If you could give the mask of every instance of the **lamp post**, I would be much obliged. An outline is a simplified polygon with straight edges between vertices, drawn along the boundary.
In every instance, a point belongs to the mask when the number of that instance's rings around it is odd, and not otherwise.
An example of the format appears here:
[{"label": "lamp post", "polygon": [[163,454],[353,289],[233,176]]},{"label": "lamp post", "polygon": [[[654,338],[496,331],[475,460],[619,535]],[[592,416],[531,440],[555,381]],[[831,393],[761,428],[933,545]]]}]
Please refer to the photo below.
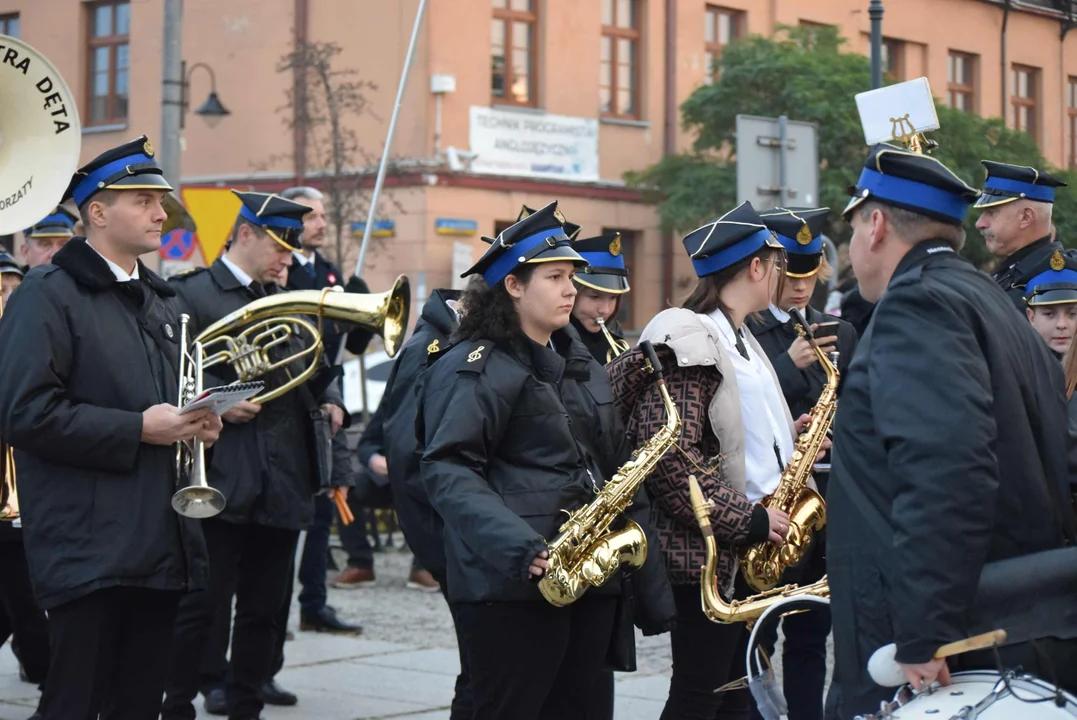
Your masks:
[{"label": "lamp post", "polygon": [[871,58],[872,90],[882,87],[882,41],[881,24],[884,10],[882,0],[870,0],[868,12],[871,25]]}]

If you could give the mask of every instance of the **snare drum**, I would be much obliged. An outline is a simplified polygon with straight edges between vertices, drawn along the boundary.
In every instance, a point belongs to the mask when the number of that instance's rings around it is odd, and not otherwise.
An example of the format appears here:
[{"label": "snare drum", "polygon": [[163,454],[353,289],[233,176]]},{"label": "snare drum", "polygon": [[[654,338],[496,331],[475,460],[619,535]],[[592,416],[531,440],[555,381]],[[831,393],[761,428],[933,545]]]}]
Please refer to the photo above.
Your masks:
[{"label": "snare drum", "polygon": [[1008,686],[1000,673],[992,671],[969,671],[952,675],[953,685],[946,687],[937,687],[931,692],[914,696],[907,686],[899,692],[892,703],[874,715],[858,716],[858,720],[1016,720],[1071,720],[1077,717],[1077,697],[1061,690],[1064,707],[1058,707],[1051,699],[1057,694],[1054,685],[1032,676],[1007,673]]}]

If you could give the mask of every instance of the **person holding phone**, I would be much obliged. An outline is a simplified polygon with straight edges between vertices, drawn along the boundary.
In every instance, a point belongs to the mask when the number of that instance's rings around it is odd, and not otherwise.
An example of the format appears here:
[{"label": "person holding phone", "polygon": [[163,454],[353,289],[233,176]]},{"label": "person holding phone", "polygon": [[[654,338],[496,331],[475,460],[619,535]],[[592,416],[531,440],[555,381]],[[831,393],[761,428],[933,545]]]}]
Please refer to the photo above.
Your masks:
[{"label": "person holding phone", "polygon": [[[797,307],[809,323],[820,349],[825,353],[839,350],[838,370],[843,376],[857,344],[857,333],[852,324],[814,309],[809,303],[818,282],[826,283],[833,271],[825,258],[821,233],[827,222],[828,208],[804,209],[777,208],[760,214],[765,225],[775,233],[786,251],[786,278],[770,308],[746,322],[772,363],[786,401],[794,418],[810,413],[819,398],[827,378],[809,341],[801,335],[787,310]],[[786,640],[783,647],[784,691],[789,704],[789,720],[821,720],[823,716],[823,696],[826,677],[826,643],[830,628],[829,610],[823,610],[786,616],[782,622]],[[780,582],[806,584],[819,580],[825,573],[825,530],[818,534],[805,562],[789,570]],[[764,636],[762,646],[772,655],[777,635],[777,625]],[[815,477],[821,493],[825,496],[827,473],[816,473]]]}]

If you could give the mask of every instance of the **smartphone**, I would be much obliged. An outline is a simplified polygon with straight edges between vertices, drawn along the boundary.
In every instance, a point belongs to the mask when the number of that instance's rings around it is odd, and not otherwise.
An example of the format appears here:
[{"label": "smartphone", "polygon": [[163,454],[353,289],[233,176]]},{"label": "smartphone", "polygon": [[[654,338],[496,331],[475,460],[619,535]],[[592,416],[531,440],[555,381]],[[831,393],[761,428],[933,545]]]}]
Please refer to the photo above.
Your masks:
[{"label": "smartphone", "polygon": [[839,322],[837,321],[819,323],[814,332],[814,337],[818,340],[829,337],[837,337]]}]

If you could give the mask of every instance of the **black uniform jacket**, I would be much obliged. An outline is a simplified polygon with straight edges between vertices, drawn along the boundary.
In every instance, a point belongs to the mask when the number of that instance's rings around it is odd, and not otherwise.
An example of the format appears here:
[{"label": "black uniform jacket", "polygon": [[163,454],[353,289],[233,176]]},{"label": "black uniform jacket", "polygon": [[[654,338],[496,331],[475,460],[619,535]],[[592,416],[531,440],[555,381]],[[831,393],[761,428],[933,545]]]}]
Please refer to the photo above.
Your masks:
[{"label": "black uniform jacket", "polygon": [[[315,379],[267,403],[252,421],[241,424],[226,423],[208,459],[207,477],[209,484],[224,493],[227,505],[218,518],[232,523],[249,523],[294,530],[304,529],[313,517],[313,493],[320,484],[312,454],[314,445],[312,416],[323,401],[342,406],[337,383],[328,383],[324,391],[312,392]],[[256,299],[254,292],[241,284],[227,266],[217,259],[209,268],[193,271],[170,280],[191,320],[187,330],[191,339],[214,322]],[[206,370],[204,380],[206,388],[234,381],[236,376],[230,364],[220,363]],[[280,370],[265,378],[267,388],[278,387],[284,380]],[[282,348],[280,356],[306,344],[292,341]],[[309,360],[301,360],[290,370],[297,375]],[[278,292],[275,284],[264,287],[269,295]]]},{"label": "black uniform jacket", "polygon": [[[794,321],[790,319],[787,323],[781,323],[769,309],[760,313],[760,319],[749,318],[747,322],[751,331],[765,351],[773,366],[793,418],[809,413],[818,399],[826,382],[825,372],[817,361],[803,369],[797,368],[787,351],[798,336]],[[809,324],[839,321],[836,349],[839,354],[838,369],[840,377],[839,382],[844,379],[858,342],[856,330],[850,323],[820,312],[809,305],[804,315]]]},{"label": "black uniform jacket", "polygon": [[834,458],[828,493],[829,578],[832,595],[836,665],[847,704],[841,717],[874,710],[889,694],[873,685],[865,669],[875,648],[896,641],[899,662],[925,663],[939,646],[968,636],[967,620],[984,563],[1063,545],[1063,522],[1072,525],[1068,496],[1070,438],[1060,365],[1046,345],[993,282],[939,241],[916,245],[900,263],[861,341],[848,373],[835,422]]},{"label": "black uniform jacket", "polygon": [[1071,255],[1074,251],[1064,248],[1060,242],[1052,241],[1050,236],[1046,236],[1000,260],[992,276],[998,286],[1003,289],[1024,317],[1026,306],[1024,298],[1025,286],[1028,281],[1041,272],[1047,270],[1050,256],[1057,250],[1066,255]]},{"label": "black uniform jacket", "polygon": [[361,464],[368,469],[371,455],[380,454],[386,457],[394,505],[409,546],[422,566],[441,582],[445,583],[445,554],[442,536],[443,522],[431,506],[421,477],[419,462],[421,455],[415,429],[418,399],[416,393],[419,377],[425,370],[428,355],[448,348],[449,338],[457,322],[454,312],[446,304],[446,300],[459,298],[458,290],[435,290],[424,305],[413,335],[403,347],[393,366],[380,403],[361,439],[357,450]]},{"label": "black uniform jacket", "polygon": [[207,573],[205,546],[198,523],[175,514],[169,500],[178,487],[174,469],[174,447],[141,444],[142,411],[161,403],[176,403],[178,390],[178,313],[173,292],[166,283],[139,263],[141,301],[119,284],[104,260],[81,238],[72,239],[49,264],[32,269],[12,298],[0,325],[0,434],[15,447],[25,546],[36,598],[46,610],[104,587],[127,586],[179,591],[203,586]]}]

